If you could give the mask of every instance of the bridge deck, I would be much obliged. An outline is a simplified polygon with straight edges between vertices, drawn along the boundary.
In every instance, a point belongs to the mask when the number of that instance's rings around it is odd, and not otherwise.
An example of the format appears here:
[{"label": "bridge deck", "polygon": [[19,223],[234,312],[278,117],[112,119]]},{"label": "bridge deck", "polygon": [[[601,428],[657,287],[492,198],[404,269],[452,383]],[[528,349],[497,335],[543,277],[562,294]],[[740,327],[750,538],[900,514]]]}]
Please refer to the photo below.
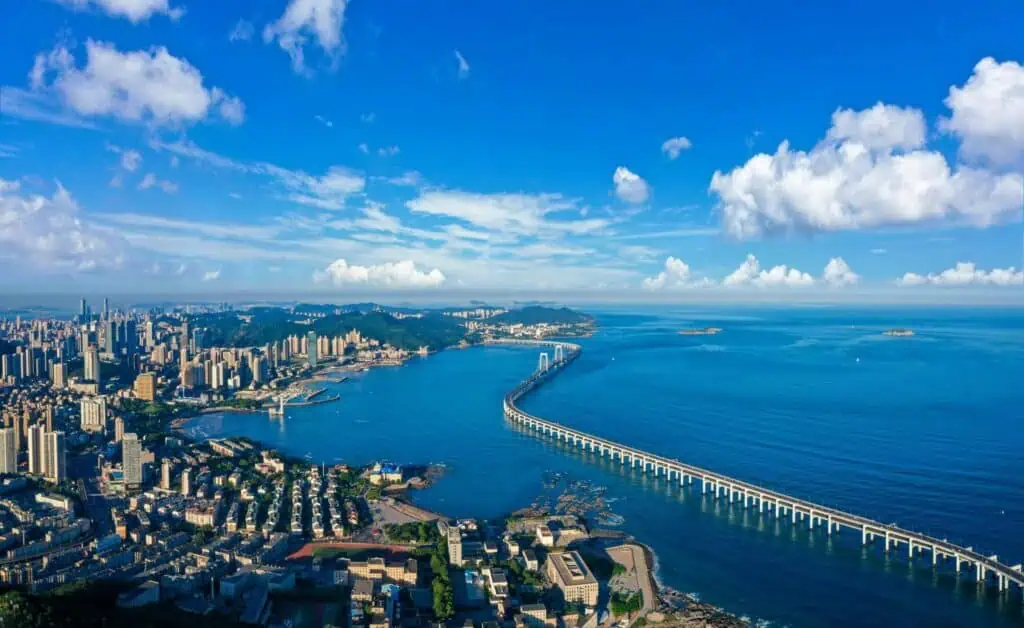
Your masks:
[{"label": "bridge deck", "polygon": [[589,434],[524,412],[515,405],[518,400],[541,385],[571,363],[580,355],[583,348],[576,344],[543,340],[511,339],[488,341],[492,344],[510,344],[548,347],[563,346],[564,359],[550,362],[546,369],[536,372],[505,396],[503,405],[506,418],[535,431],[626,463],[633,467],[639,466],[644,473],[651,471],[668,479],[675,475],[681,484],[700,480],[704,493],[710,488],[716,498],[724,488],[731,504],[738,494],[744,507],[755,501],[762,512],[770,508],[778,518],[787,508],[794,523],[799,517],[808,519],[809,527],[824,523],[829,534],[841,526],[859,530],[865,543],[875,536],[885,539],[885,550],[889,550],[891,544],[905,543],[912,557],[915,549],[931,551],[934,565],[939,557],[955,558],[958,573],[962,563],[974,565],[977,580],[983,582],[988,574],[995,574],[1000,589],[1005,590],[1011,581],[1024,590],[1024,575],[1019,564],[1011,566],[1000,562],[996,556],[986,556],[970,548],[892,525],[883,524],[875,520],[793,497],[706,469]]}]

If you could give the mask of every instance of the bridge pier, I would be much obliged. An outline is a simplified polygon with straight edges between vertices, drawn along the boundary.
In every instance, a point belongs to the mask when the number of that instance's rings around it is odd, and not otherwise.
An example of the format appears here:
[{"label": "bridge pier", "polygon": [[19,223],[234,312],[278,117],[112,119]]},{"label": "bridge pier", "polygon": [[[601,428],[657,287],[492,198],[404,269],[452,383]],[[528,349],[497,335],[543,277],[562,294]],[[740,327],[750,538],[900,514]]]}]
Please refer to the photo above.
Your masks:
[{"label": "bridge pier", "polygon": [[832,532],[833,522],[831,514],[829,514],[827,518],[827,525],[826,534],[831,536]]}]

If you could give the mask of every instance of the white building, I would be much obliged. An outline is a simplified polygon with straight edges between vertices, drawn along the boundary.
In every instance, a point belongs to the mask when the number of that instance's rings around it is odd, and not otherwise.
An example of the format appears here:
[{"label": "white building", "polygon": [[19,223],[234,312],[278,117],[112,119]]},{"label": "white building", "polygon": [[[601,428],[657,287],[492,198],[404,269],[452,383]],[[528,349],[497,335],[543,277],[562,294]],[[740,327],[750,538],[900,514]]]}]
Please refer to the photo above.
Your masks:
[{"label": "white building", "polygon": [[81,425],[82,430],[88,432],[104,432],[106,424],[106,402],[104,398],[100,397],[94,398],[83,398],[80,403]]},{"label": "white building", "polygon": [[28,451],[28,473],[35,475],[44,475],[44,462],[43,458],[44,438],[44,434],[43,427],[39,425],[32,425],[28,431],[28,441],[27,445]]}]

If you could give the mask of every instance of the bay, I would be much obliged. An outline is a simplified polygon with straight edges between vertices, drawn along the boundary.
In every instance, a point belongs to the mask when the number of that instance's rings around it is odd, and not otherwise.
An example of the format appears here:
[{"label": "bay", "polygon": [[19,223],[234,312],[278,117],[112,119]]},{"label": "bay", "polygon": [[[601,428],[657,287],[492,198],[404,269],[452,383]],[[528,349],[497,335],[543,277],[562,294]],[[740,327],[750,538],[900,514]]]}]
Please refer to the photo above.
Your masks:
[{"label": "bay", "polygon": [[[584,341],[582,358],[521,403],[524,410],[570,426],[798,496],[975,547],[1012,564],[1024,560],[1024,312],[1013,309],[923,308],[689,308],[599,309],[600,331]],[[444,462],[449,470],[440,483],[414,496],[418,503],[451,516],[497,517],[528,504],[540,492],[543,473],[557,472],[605,486],[625,530],[657,551],[661,581],[735,612],[775,625],[810,626],[914,625],[929,626],[1024,626],[1019,593],[1004,597],[953,577],[951,569],[933,570],[926,554],[909,563],[904,551],[885,554],[847,533],[829,537],[701,497],[698,491],[674,486],[518,431],[502,418],[501,397],[535,368],[539,350],[492,346],[444,352],[397,367],[376,369],[327,388],[342,395],[340,402],[289,410],[283,423],[262,415],[212,414],[192,421],[187,429],[208,436],[245,435],[293,454],[324,462]],[[679,329],[712,325],[725,329],[717,336],[682,336]],[[913,338],[889,338],[880,333],[890,327],[913,327]]]}]

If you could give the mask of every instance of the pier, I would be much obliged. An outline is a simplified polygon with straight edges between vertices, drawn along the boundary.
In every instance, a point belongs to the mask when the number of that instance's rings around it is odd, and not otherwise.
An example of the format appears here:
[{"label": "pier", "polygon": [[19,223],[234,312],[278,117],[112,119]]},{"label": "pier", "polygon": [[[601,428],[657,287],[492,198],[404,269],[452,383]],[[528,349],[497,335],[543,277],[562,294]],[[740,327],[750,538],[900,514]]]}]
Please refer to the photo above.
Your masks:
[{"label": "pier", "polygon": [[496,339],[485,343],[501,345],[524,345],[542,348],[537,369],[503,398],[504,417],[539,437],[548,437],[671,482],[678,482],[679,486],[699,485],[701,494],[777,519],[789,519],[792,525],[804,525],[810,531],[831,535],[846,527],[860,535],[862,544],[868,545],[881,540],[884,552],[905,552],[910,561],[920,554],[929,555],[933,567],[949,564],[958,575],[965,573],[982,587],[990,583],[1002,593],[1015,587],[1018,592],[1024,590],[1024,575],[1021,564],[1007,564],[994,555],[986,555],[948,541],[797,498],[670,458],[605,439],[526,413],[517,407],[516,402],[556,375],[579,357],[583,347],[572,343],[542,340]]}]

